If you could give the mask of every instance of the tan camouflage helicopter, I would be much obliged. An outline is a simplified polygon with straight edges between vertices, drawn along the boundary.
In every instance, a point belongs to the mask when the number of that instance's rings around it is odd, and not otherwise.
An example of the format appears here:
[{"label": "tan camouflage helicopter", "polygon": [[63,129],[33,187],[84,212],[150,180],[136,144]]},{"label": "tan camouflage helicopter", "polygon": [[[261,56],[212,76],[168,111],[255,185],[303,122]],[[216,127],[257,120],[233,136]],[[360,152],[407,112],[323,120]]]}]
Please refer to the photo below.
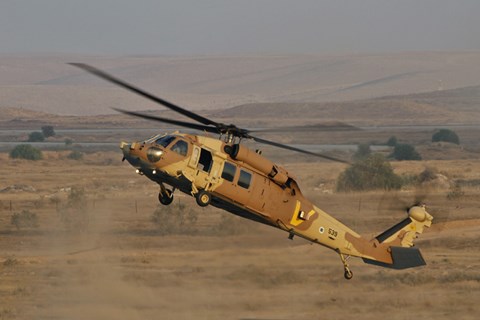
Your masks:
[{"label": "tan camouflage helicopter", "polygon": [[426,210],[424,205],[416,205],[409,208],[407,218],[372,239],[366,239],[313,204],[304,197],[294,177],[283,168],[239,142],[243,139],[251,139],[257,142],[336,161],[348,162],[335,158],[252,136],[253,131],[240,128],[232,124],[228,125],[214,121],[180,107],[131,85],[87,64],[73,63],[71,64],[162,105],[198,122],[194,123],[181,121],[117,109],[116,110],[125,114],[220,135],[219,139],[201,135],[175,133],[155,136],[147,140],[130,143],[121,142],[120,146],[127,161],[139,172],[160,185],[159,197],[160,204],[169,205],[173,200],[173,193],[177,189],[194,197],[199,206],[213,205],[239,216],[289,232],[289,239],[298,236],[331,249],[338,253],[344,266],[344,278],[351,279],[353,275],[347,262],[348,258],[353,256],[362,258],[365,263],[396,269],[402,269],[420,266],[426,264],[419,250],[413,247],[413,241],[425,228],[431,225],[433,218]]}]

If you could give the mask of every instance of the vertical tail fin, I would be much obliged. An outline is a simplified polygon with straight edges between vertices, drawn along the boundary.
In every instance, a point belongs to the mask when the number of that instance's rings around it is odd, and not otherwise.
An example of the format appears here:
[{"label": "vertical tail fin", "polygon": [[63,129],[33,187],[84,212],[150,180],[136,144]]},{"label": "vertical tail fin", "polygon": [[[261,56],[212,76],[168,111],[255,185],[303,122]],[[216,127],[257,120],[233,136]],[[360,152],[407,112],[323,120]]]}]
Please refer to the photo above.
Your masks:
[{"label": "vertical tail fin", "polygon": [[402,269],[420,266],[426,264],[418,248],[412,248],[414,244],[414,240],[424,231],[425,227],[430,227],[432,223],[433,217],[426,211],[425,206],[415,206],[409,209],[407,218],[387,230],[371,240],[383,246],[388,246],[391,257],[392,263],[386,263],[381,261],[363,258],[364,262],[367,263],[395,269]]}]

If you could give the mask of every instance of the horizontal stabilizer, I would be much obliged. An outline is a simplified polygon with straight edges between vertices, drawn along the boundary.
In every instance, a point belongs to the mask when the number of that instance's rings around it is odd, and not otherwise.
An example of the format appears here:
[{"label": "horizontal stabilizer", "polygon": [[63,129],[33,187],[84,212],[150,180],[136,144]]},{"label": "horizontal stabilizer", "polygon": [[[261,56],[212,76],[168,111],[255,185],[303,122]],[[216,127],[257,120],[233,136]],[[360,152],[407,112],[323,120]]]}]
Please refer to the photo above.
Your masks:
[{"label": "horizontal stabilizer", "polygon": [[377,240],[381,243],[382,243],[389,238],[395,234],[399,231],[403,229],[403,228],[408,225],[413,221],[409,218],[411,217],[408,217],[402,221],[384,232],[376,237]]},{"label": "horizontal stabilizer", "polygon": [[422,256],[420,251],[418,248],[410,247],[399,247],[391,246],[391,253],[393,261],[393,264],[389,264],[365,258],[363,258],[364,263],[395,269],[404,269],[426,265],[426,263]]}]

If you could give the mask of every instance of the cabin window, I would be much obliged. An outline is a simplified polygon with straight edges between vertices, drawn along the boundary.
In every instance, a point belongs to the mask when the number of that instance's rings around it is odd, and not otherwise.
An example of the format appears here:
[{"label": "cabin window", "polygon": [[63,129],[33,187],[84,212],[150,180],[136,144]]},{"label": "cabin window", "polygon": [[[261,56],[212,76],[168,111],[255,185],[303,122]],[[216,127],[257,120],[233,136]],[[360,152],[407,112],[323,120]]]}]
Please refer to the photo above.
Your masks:
[{"label": "cabin window", "polygon": [[200,157],[199,159],[197,168],[200,170],[207,172],[209,172],[211,168],[212,164],[212,157],[211,152],[202,148],[201,147]]},{"label": "cabin window", "polygon": [[242,170],[241,169],[240,174],[237,185],[238,184],[241,187],[248,189],[250,185],[252,176],[251,173]]},{"label": "cabin window", "polygon": [[183,156],[186,156],[188,151],[188,143],[183,140],[179,140],[172,146],[171,150]]},{"label": "cabin window", "polygon": [[225,161],[223,171],[221,176],[222,178],[231,182],[235,179],[234,178],[236,171],[236,166],[233,164]]},{"label": "cabin window", "polygon": [[175,136],[169,135],[167,135],[160,138],[155,141],[156,144],[160,145],[165,148],[175,139]]}]

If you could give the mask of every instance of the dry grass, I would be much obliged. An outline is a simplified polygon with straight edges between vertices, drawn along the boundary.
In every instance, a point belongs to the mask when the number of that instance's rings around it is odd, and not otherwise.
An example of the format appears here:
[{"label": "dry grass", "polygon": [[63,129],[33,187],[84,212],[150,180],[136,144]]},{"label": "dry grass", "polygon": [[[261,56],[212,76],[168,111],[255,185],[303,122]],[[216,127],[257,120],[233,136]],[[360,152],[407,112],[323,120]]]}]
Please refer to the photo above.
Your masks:
[{"label": "dry grass", "polygon": [[[70,162],[53,155],[46,160],[34,163],[9,159],[2,154],[1,188],[18,182],[17,172],[22,172],[22,182],[38,191],[0,193],[0,276],[0,319],[85,319],[151,318],[182,319],[202,318],[207,319],[278,318],[311,319],[322,315],[336,319],[349,318],[353,313],[357,319],[380,317],[388,313],[393,320],[415,315],[420,318],[450,319],[460,313],[464,319],[476,319],[479,315],[477,306],[480,289],[478,242],[480,223],[478,219],[479,186],[462,185],[465,195],[460,201],[447,200],[448,190],[434,190],[428,200],[436,223],[417,241],[429,265],[419,269],[400,271],[382,269],[364,264],[358,259],[351,259],[355,277],[350,281],[344,280],[341,263],[336,254],[319,246],[311,245],[300,239],[289,241],[285,233],[238,218],[226,222],[231,225],[248,226],[247,230],[230,236],[211,231],[190,235],[178,234],[159,236],[151,217],[157,205],[157,186],[134,173],[127,164],[106,165],[104,159],[115,158],[115,154],[87,154],[84,160]],[[405,213],[390,206],[414,198],[416,190],[412,189],[393,194],[378,192],[339,194],[326,192],[344,166],[332,163],[294,162],[286,160],[288,168],[298,176],[304,193],[318,205],[355,229],[368,235],[376,234],[402,219]],[[57,211],[58,205],[68,201],[69,187],[85,188],[90,222],[83,232],[72,232],[61,221]],[[427,164],[450,177],[467,180],[478,179],[480,162],[472,160],[459,161],[432,161]],[[10,200],[15,211],[27,209],[37,214],[39,227],[34,230],[18,230],[10,224]],[[222,221],[222,212],[208,208],[199,210],[199,226],[207,230]],[[399,172],[417,174],[424,170],[424,164],[403,162],[394,164]],[[193,199],[176,193],[176,200],[188,206],[195,206]],[[472,169],[465,172],[460,167]]]}]

